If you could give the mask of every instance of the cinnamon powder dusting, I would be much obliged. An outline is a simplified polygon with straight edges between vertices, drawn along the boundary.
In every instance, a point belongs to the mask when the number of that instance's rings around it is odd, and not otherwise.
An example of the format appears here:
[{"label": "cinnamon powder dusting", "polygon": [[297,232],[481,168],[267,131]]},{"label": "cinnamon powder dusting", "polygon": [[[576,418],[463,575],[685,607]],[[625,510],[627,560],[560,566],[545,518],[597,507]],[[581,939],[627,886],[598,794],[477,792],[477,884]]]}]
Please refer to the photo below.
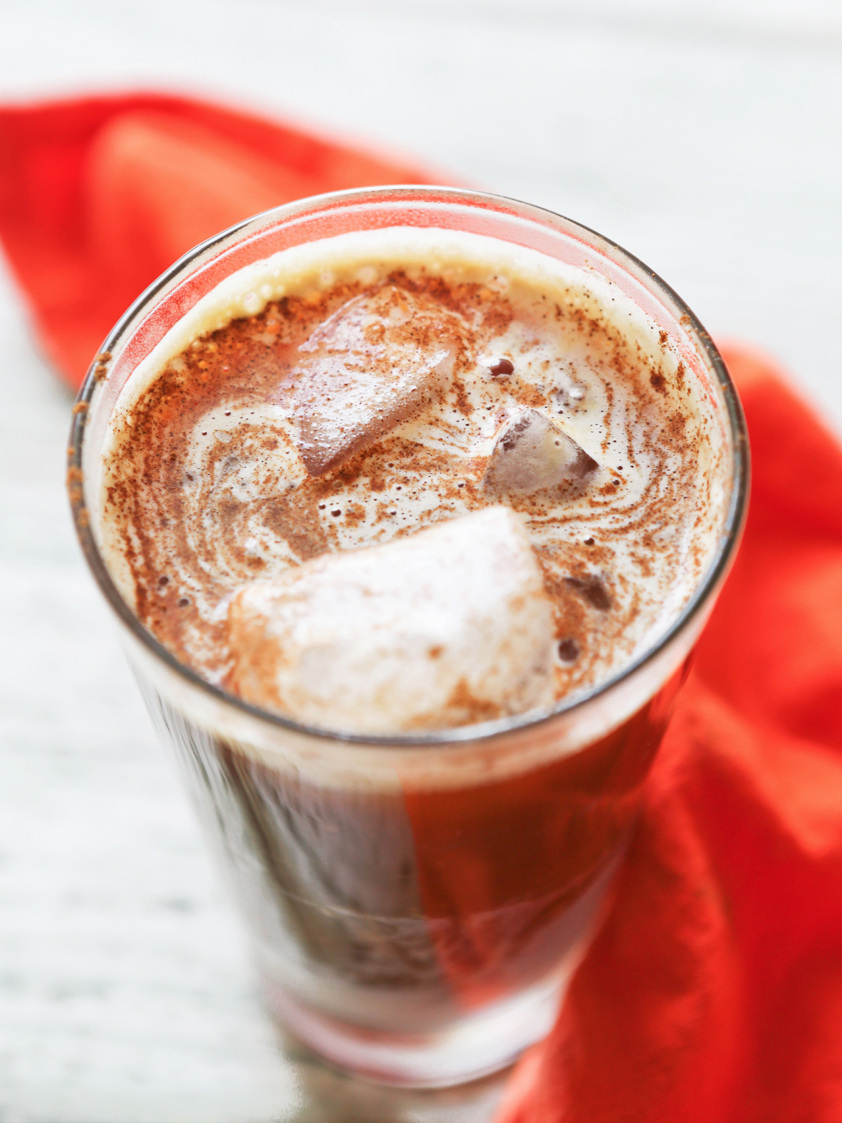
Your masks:
[{"label": "cinnamon powder dusting", "polygon": [[[265,302],[261,310],[203,334],[170,360],[117,421],[104,476],[103,521],[116,566],[141,621],[177,656],[214,682],[225,682],[231,664],[225,648],[225,610],[234,592],[249,581],[266,580],[321,554],[384,542],[498,502],[514,508],[526,528],[540,565],[556,619],[558,698],[588,687],[632,657],[638,637],[649,633],[665,611],[674,614],[707,558],[712,518],[706,516],[717,469],[706,422],[688,393],[689,375],[682,364],[669,365],[666,334],[655,332],[649,356],[597,300],[565,287],[548,295],[518,277],[472,276],[471,268],[433,272],[413,261],[405,267],[354,268]],[[577,452],[578,471],[560,466],[550,483],[491,491],[488,482],[530,472],[529,448],[505,474],[491,471],[494,457],[512,453],[500,434],[535,431],[518,418],[547,419],[538,447],[559,458],[567,441]],[[489,717],[458,685],[451,703],[465,723]],[[391,379],[404,378],[405,390],[393,394]]]}]

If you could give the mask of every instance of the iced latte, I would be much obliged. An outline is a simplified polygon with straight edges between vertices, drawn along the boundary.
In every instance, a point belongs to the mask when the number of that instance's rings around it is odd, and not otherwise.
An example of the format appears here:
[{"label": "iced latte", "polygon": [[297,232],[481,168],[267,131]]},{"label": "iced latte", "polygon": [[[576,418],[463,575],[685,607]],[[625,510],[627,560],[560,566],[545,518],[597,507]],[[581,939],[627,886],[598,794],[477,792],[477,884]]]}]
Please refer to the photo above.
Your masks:
[{"label": "iced latte", "polygon": [[684,665],[741,521],[739,412],[710,347],[668,289],[648,293],[613,246],[588,246],[564,220],[484,197],[405,189],[304,203],[258,220],[182,266],[150,311],[141,309],[89,381],[97,451],[84,450],[75,499],[102,581],[127,622],[148,701],[180,755],[249,922],[269,1001],[283,1023],[332,1060],[381,1079],[438,1084],[500,1065],[547,1027],[565,979],[584,947],[630,831]]}]

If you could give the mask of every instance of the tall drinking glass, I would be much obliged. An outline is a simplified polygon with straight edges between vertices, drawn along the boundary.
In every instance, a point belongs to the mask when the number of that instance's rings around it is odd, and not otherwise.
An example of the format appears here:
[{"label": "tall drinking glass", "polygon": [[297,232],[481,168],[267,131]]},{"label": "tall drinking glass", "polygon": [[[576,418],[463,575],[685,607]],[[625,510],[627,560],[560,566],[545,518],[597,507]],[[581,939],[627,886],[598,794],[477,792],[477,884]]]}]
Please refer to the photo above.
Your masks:
[{"label": "tall drinking glass", "polygon": [[[145,292],[113,329],[81,389],[72,427],[69,488],[78,537],[95,578],[113,611],[148,707],[163,738],[174,746],[199,812],[247,924],[267,1004],[282,1025],[334,1064],[381,1082],[443,1086],[500,1068],[550,1029],[570,974],[584,951],[639,810],[646,776],[664,733],[685,666],[734,554],[746,507],[748,460],[743,417],[731,381],[708,335],[682,301],[651,271],[612,242],[560,216],[512,200],[441,188],[386,188],[320,196],[278,208],[234,227],[187,254]],[[138,365],[197,301],[233,272],[288,248],[343,233],[390,226],[430,227],[473,233],[530,248],[616,287],[653,322],[712,403],[712,425],[727,466],[713,557],[691,596],[664,634],[607,681],[537,719],[529,715],[418,736],[373,737],[310,728],[246,704],[180,663],[142,626],[118,589],[100,550],[98,485],[109,418]]]}]

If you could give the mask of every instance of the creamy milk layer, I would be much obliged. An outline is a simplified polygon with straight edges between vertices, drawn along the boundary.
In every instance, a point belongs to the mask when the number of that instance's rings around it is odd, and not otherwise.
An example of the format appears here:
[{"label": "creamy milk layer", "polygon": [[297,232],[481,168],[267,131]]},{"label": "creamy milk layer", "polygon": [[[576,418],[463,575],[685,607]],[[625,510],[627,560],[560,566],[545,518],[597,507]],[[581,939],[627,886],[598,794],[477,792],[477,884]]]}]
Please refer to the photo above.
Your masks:
[{"label": "creamy milk layer", "polygon": [[[515,513],[531,544],[552,610],[551,700],[562,701],[610,678],[668,629],[709,568],[721,531],[728,466],[725,437],[706,388],[635,305],[595,273],[575,270],[534,252],[482,237],[430,229],[395,228],[333,237],[287,251],[229,277],[179,322],[129,380],[114,414],[102,467],[99,537],[109,570],[139,618],[177,657],[215,684],[237,688],[229,609],[245,588],[282,579],[286,572],[324,554],[369,548],[496,505]],[[348,732],[381,726],[350,717]],[[407,581],[407,606],[420,592]]]}]

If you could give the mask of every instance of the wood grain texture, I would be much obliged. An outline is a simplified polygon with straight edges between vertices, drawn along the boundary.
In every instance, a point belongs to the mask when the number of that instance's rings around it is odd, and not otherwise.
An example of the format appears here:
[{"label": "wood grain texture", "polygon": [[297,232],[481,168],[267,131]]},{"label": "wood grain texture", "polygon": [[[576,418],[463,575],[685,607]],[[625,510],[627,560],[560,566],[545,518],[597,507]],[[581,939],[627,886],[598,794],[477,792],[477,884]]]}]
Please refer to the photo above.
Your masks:
[{"label": "wood grain texture", "polygon": [[[600,230],[642,257],[682,294],[715,336],[750,340],[779,358],[837,431],[842,432],[842,389],[837,328],[842,297],[842,7],[834,0],[613,0],[585,4],[550,0],[309,0],[180,0],[31,1],[0,6],[0,98],[18,100],[91,89],[163,86],[235,101],[421,158],[461,180],[548,206]],[[0,416],[0,1123],[242,1123],[401,1120],[476,1123],[490,1117],[501,1082],[434,1096],[384,1093],[336,1078],[303,1056],[282,1053],[254,995],[240,931],[208,860],[171,762],[154,738],[107,617],[74,543],[62,487],[70,398],[39,357],[11,277],[0,273],[0,370],[4,407]]]}]

